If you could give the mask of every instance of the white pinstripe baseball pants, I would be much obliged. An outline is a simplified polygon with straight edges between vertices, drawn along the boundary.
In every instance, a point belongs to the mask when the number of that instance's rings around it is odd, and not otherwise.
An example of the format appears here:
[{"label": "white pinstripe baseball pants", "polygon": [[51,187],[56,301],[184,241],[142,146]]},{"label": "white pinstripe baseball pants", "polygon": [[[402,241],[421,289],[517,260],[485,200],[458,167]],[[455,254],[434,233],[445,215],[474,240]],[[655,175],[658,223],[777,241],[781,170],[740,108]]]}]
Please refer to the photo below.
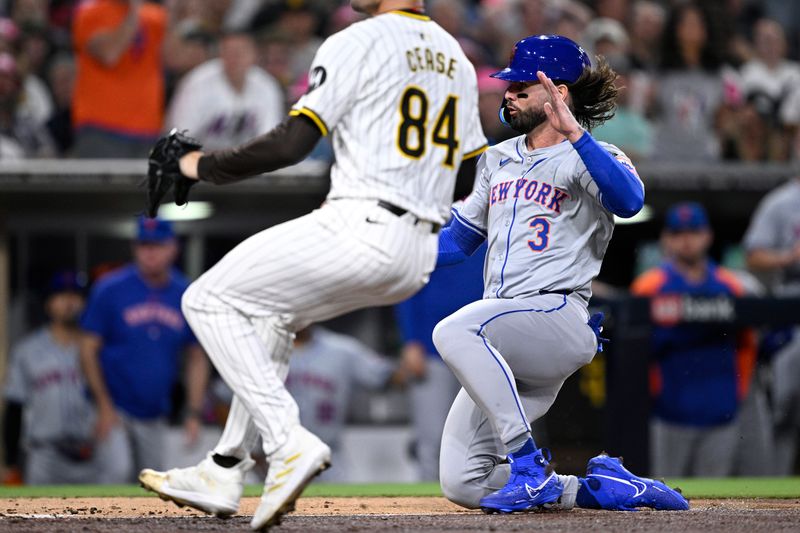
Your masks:
[{"label": "white pinstripe baseball pants", "polygon": [[250,452],[260,434],[267,456],[284,443],[290,429],[299,423],[297,405],[284,387],[294,332],[314,322],[325,320],[363,307],[393,304],[410,296],[425,284],[435,264],[438,240],[429,223],[416,223],[410,213],[399,217],[378,206],[376,200],[341,199],[328,202],[310,214],[262,231],[241,243],[187,289],[183,297],[182,308],[187,320],[225,382],[231,387],[235,396],[223,435],[214,451],[219,454],[243,457]]}]

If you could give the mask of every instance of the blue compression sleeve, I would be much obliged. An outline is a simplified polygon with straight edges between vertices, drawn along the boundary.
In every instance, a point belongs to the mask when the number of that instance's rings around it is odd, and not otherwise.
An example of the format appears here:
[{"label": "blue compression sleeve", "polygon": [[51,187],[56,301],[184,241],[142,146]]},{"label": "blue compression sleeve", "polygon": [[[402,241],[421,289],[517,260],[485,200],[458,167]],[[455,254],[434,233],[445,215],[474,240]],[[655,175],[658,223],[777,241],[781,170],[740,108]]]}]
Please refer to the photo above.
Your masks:
[{"label": "blue compression sleeve", "polygon": [[480,246],[484,242],[485,238],[459,221],[458,217],[454,216],[450,224],[441,231],[439,235],[439,248],[436,267],[447,266],[459,263],[465,260],[467,256],[471,256]]},{"label": "blue compression sleeve", "polygon": [[580,156],[601,193],[601,202],[610,212],[623,218],[630,218],[640,211],[644,203],[644,193],[643,188],[636,176],[610,153],[601,146],[597,142],[588,132],[584,132],[580,139],[573,145]]}]

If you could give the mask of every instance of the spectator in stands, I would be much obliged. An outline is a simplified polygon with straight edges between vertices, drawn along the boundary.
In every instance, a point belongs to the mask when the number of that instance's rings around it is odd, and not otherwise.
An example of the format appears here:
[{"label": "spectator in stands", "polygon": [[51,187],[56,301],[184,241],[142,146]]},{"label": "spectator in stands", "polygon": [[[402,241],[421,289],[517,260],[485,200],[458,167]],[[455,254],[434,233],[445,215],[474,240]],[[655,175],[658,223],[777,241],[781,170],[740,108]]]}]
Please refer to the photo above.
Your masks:
[{"label": "spectator in stands", "polygon": [[764,0],[762,4],[764,8],[765,14],[769,18],[780,22],[786,33],[791,38],[789,44],[795,58],[800,50],[800,3],[783,0]]},{"label": "spectator in stands", "polygon": [[658,89],[656,97],[657,112],[655,145],[659,148],[652,157],[666,161],[711,161],[719,158],[719,144],[714,126],[717,114],[723,103],[722,82],[719,74],[720,60],[718,52],[712,45],[711,26],[704,10],[697,3],[687,2],[676,7],[671,13],[665,29],[661,54],[661,69],[655,84]]},{"label": "spectator in stands", "polygon": [[451,35],[457,38],[462,37],[467,29],[466,19],[467,17],[466,7],[461,0],[428,0],[426,9],[431,18]]},{"label": "spectator in stands", "polygon": [[624,23],[626,20],[631,8],[629,0],[596,0],[595,5],[595,9],[598,17],[612,19],[620,23]]},{"label": "spectator in stands", "polygon": [[[743,429],[738,421],[738,412],[749,391],[756,358],[755,341],[752,331],[739,329],[733,326],[683,323],[679,324],[654,324],[652,332],[650,386],[653,401],[650,434],[652,474],[659,476],[727,476],[734,472],[737,447]],[[712,235],[706,212],[698,203],[682,203],[669,208],[662,234],[662,244],[666,259],[661,265],[646,272],[635,280],[631,289],[632,295],[649,297],[686,295],[701,297],[725,296],[735,297],[744,295],[742,284],[733,273],[713,263],[708,256]],[[768,461],[759,454],[751,453],[755,461]]]},{"label": "spectator in stands", "polygon": [[332,12],[330,17],[326,35],[331,35],[340,31],[352,24],[366,18],[365,14],[357,12],[351,8],[348,2],[341,5]]},{"label": "spectator in stands", "polygon": [[162,129],[164,104],[164,85],[162,61],[162,48],[167,22],[166,11],[159,5],[141,0],[91,0],[78,6],[73,32],[73,40],[78,69],[73,104],[73,119],[76,132],[75,156],[83,158],[137,158],[146,156]]},{"label": "spectator in stands", "polygon": [[216,37],[193,20],[186,20],[177,24],[168,32],[164,46],[169,52],[164,55],[164,60],[166,72],[167,101],[171,101],[178,83],[188,72],[204,63],[212,58],[212,49],[216,43]]},{"label": "spectator in stands", "polygon": [[[748,102],[764,123],[766,130],[760,139],[764,155],[762,159],[775,160],[785,160],[789,158],[791,142],[800,124],[800,62],[787,60],[787,43],[784,31],[778,22],[767,19],[759,19],[754,26],[753,39],[755,56],[741,67],[741,89],[744,99]],[[748,123],[742,120],[741,127],[746,128]]]},{"label": "spectator in stands", "polygon": [[[744,238],[748,269],[765,277],[772,294],[781,297],[800,297],[800,209],[800,178],[795,178],[770,193],[762,200],[754,214]],[[775,344],[772,360],[772,395],[775,424],[777,474],[790,475],[794,473],[800,432],[800,328],[795,326],[772,335],[781,340]]]},{"label": "spectator in stands", "polygon": [[486,50],[474,39],[475,29],[471,24],[467,7],[462,0],[427,0],[426,5],[426,11],[435,22],[441,26],[458,41],[466,56],[473,65],[483,65],[486,61]]},{"label": "spectator in stands", "polygon": [[614,19],[606,18],[594,18],[587,26],[583,35],[583,41],[590,56],[602,55],[607,58],[617,56],[627,56],[629,49],[629,38],[627,32],[622,24]]},{"label": "spectator in stands", "polygon": [[0,17],[0,52],[5,52],[13,54],[17,53],[17,47],[19,35],[20,34],[19,29],[15,23],[10,18]]},{"label": "spectator in stands", "polygon": [[323,26],[323,11],[314,0],[284,0],[271,4],[265,4],[264,8],[256,15],[252,23],[252,27],[260,29],[265,28],[279,29],[290,44],[290,51],[289,62],[292,84],[308,72],[313,58],[322,41],[318,34]]},{"label": "spectator in stands", "polygon": [[[169,10],[169,17],[171,22],[175,27],[186,23],[201,28],[213,34],[219,34],[223,29],[223,24],[228,12],[233,7],[228,0],[220,1],[196,0],[173,0],[164,4]],[[241,25],[228,25],[224,28],[231,28],[246,27],[246,23]],[[265,0],[258,0],[255,4],[263,4]]]},{"label": "spectator in stands", "polygon": [[39,77],[36,71],[36,58],[28,55],[32,52],[26,45],[27,39],[23,37],[17,24],[9,19],[0,19],[0,50],[7,52],[14,58],[21,86],[16,109],[16,114],[20,121],[27,123],[25,127],[34,128],[40,128],[50,116],[53,106],[47,87]]},{"label": "spectator in stands", "polygon": [[26,22],[21,27],[21,34],[19,40],[20,57],[25,59],[27,73],[28,72],[40,78],[46,77],[46,65],[51,56],[53,50],[48,33],[48,25],[44,22]]},{"label": "spectator in stands", "polygon": [[185,351],[186,416],[184,426],[188,443],[193,443],[197,438],[200,427],[199,419],[209,371],[208,361],[181,313],[180,300],[189,282],[172,266],[178,254],[178,245],[171,224],[165,220],[139,218],[137,237],[133,245],[134,263],[101,278],[93,287],[82,323],[85,333],[80,350],[81,361],[88,384],[98,409],[96,432],[98,438],[113,449],[121,470],[129,477],[116,481],[124,483],[143,467],[162,464],[167,415],[171,412],[171,397],[178,380],[181,358]]},{"label": "spectator in stands", "polygon": [[439,480],[439,454],[443,427],[452,403],[461,387],[457,379],[438,353],[432,341],[432,332],[437,323],[465,305],[483,298],[483,267],[486,250],[485,244],[464,262],[435,270],[431,275],[429,283],[415,295],[394,307],[403,342],[402,363],[412,376],[410,395],[412,424],[414,429],[416,455],[420,479],[430,481]]},{"label": "spectator in stands", "polygon": [[0,53],[0,159],[14,159],[52,156],[54,152],[54,147],[45,128],[21,112],[20,105],[22,90],[22,79],[16,62],[13,56],[7,53]]},{"label": "spectator in stands", "polygon": [[[653,73],[638,69],[632,65],[631,46],[627,31],[618,21],[607,18],[594,19],[587,27],[584,36],[584,42],[591,55],[603,55],[620,76],[617,85],[624,101],[618,100],[619,109],[623,114],[613,117],[619,120],[609,126],[621,129],[629,122],[633,122],[632,129],[626,136],[629,140],[639,136],[645,126],[643,120],[647,122],[646,129],[652,129],[647,116],[652,107],[653,89]],[[639,145],[633,149],[639,156],[648,155],[652,152],[641,144],[652,146],[653,131],[648,131],[640,138]]]},{"label": "spectator in stands", "polygon": [[277,81],[256,65],[256,47],[254,39],[245,32],[229,32],[222,37],[220,44],[220,58],[210,60],[189,72],[179,85],[171,103],[166,122],[167,129],[177,126],[187,129],[189,134],[195,137],[208,149],[220,149],[241,144],[248,140],[269,130],[279,122],[284,114],[284,95]]},{"label": "spectator in stands", "polygon": [[43,79],[46,75],[45,66],[51,52],[46,25],[36,23],[23,26],[19,42],[20,51],[17,57],[23,81],[24,97],[19,111],[30,120],[34,121],[37,126],[43,125],[52,114],[54,107],[50,92]]},{"label": "spectator in stands", "polygon": [[[264,32],[259,38],[258,47],[259,66],[270,75],[279,82],[284,92],[288,94],[290,87],[294,86],[298,81],[293,78],[293,73],[290,60],[291,54],[291,42],[280,30]],[[286,108],[290,107],[296,100],[286,101]]]},{"label": "spectator in stands", "polygon": [[96,445],[92,429],[95,410],[85,395],[85,385],[80,369],[78,350],[80,334],[78,320],[84,306],[84,286],[74,272],[65,271],[54,275],[48,286],[45,301],[45,310],[50,322],[20,341],[13,349],[7,375],[4,394],[6,399],[3,427],[6,475],[5,483],[20,482],[35,485],[113,482],[117,461],[108,448]]},{"label": "spectator in stands", "polygon": [[653,140],[653,126],[646,116],[631,105],[632,72],[628,56],[624,54],[617,54],[607,58],[609,65],[619,74],[615,84],[618,88],[617,109],[613,118],[594,129],[592,133],[596,138],[618,146],[632,159],[636,161],[646,159],[652,155],[654,149]]},{"label": "spectator in stands", "polygon": [[663,35],[666,13],[664,7],[659,3],[653,0],[637,0],[632,7],[628,29],[631,42],[630,53],[633,68],[650,72],[655,71],[660,62],[660,45]]},{"label": "spectator in stands", "polygon": [[47,130],[55,145],[58,154],[63,157],[69,153],[74,141],[74,133],[72,127],[72,104],[76,73],[74,59],[71,55],[63,54],[51,61],[49,72],[49,82],[53,95],[54,109],[46,123]]},{"label": "spectator in stands", "polygon": [[576,0],[565,0],[550,7],[555,11],[554,22],[552,28],[552,32],[548,31],[548,33],[553,33],[565,36],[576,42],[582,43],[585,29],[591,21],[593,16],[592,10],[584,4]]}]

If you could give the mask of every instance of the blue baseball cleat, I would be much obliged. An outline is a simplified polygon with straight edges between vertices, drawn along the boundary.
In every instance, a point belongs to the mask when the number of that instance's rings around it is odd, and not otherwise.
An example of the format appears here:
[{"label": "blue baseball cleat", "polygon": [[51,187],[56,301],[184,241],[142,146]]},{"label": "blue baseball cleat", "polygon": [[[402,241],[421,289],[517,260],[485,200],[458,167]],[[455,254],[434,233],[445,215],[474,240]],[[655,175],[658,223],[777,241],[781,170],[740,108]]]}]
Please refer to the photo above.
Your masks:
[{"label": "blue baseball cleat", "polygon": [[[548,460],[544,457],[543,450],[535,450],[533,442],[529,440],[520,452],[510,455],[511,474],[508,482],[504,487],[482,498],[479,503],[480,508],[487,514],[521,512],[536,509],[557,501],[563,492],[563,486],[554,472],[550,471]],[[549,452],[545,451],[549,459]]]},{"label": "blue baseball cleat", "polygon": [[620,458],[611,457],[603,453],[591,459],[587,466],[587,477],[580,479],[580,486],[576,502],[579,507],[612,510],[635,511],[637,507],[647,507],[658,510],[689,510],[689,503],[680,493],[660,481],[636,476],[624,467]]}]

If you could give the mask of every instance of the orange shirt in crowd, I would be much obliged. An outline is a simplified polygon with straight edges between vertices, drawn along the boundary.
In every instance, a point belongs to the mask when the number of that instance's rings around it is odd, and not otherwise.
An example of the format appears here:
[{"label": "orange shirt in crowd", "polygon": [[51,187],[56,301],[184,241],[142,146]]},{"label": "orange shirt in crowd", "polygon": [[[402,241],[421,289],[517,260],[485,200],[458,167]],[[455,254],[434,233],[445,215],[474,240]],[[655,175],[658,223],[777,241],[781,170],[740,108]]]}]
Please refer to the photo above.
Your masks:
[{"label": "orange shirt in crowd", "polygon": [[114,29],[122,23],[128,11],[128,3],[122,0],[88,0],[81,4],[76,13],[73,31],[73,39],[76,52],[78,72],[73,100],[73,121],[76,128],[91,126],[123,135],[147,137],[157,136],[162,128],[164,105],[164,86],[161,55],[161,47],[165,35],[167,19],[166,11],[161,6],[145,2],[140,9],[137,33],[132,43],[114,66],[106,66],[89,54],[88,45],[89,40],[100,31]]}]

